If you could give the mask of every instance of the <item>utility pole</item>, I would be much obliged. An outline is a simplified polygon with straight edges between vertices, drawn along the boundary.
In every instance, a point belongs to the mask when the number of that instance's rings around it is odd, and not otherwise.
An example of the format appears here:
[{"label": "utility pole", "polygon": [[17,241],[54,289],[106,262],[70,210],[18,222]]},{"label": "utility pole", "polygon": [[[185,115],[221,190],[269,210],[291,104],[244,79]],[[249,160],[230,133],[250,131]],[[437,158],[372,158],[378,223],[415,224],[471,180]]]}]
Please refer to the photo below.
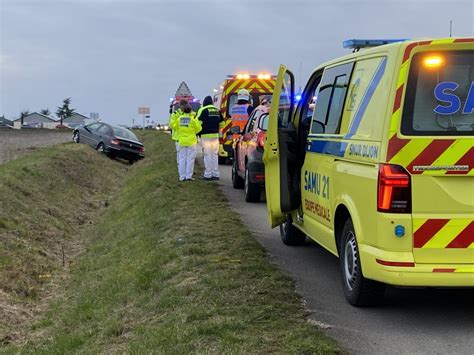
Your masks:
[{"label": "utility pole", "polygon": [[451,19],[450,22],[450,30],[449,37],[452,37],[452,25],[453,21]]}]

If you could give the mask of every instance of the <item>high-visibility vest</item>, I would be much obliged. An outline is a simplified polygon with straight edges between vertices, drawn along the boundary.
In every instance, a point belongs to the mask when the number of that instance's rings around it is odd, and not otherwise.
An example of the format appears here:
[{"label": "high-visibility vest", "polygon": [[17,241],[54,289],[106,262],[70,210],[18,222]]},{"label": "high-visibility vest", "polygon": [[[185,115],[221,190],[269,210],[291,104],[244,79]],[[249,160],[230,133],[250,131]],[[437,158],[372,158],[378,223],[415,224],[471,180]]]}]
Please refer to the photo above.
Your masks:
[{"label": "high-visibility vest", "polygon": [[232,121],[247,121],[249,117],[248,112],[248,107],[251,105],[247,104],[236,104],[230,109],[230,114]]},{"label": "high-visibility vest", "polygon": [[173,120],[172,129],[175,129],[177,131],[178,139],[178,144],[181,146],[191,146],[197,143],[197,139],[196,134],[200,132],[202,127],[200,121],[196,119],[195,115],[193,113],[189,114],[183,113],[178,117]]}]

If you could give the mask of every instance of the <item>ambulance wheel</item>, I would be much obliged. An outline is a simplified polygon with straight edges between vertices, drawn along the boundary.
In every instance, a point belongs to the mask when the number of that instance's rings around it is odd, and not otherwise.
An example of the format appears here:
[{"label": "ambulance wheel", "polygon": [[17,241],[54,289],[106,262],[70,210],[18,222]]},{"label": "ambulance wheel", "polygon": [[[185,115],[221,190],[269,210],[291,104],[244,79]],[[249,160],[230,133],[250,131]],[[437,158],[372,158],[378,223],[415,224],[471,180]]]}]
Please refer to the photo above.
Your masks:
[{"label": "ambulance wheel", "polygon": [[351,305],[359,307],[362,306],[369,306],[378,304],[383,300],[385,285],[375,281],[364,278],[361,268],[360,257],[354,228],[351,219],[347,219],[344,226],[341,237],[339,256],[341,277],[343,286],[343,290],[346,298]]},{"label": "ambulance wheel", "polygon": [[227,158],[225,157],[218,156],[218,164],[221,165],[225,165],[227,160]]},{"label": "ambulance wheel", "polygon": [[245,201],[248,202],[259,202],[260,200],[261,192],[260,187],[256,184],[251,182],[248,168],[246,168],[245,171],[244,189],[245,195]]},{"label": "ambulance wheel", "polygon": [[280,225],[280,234],[283,244],[290,246],[295,246],[304,244],[306,240],[306,235],[301,231],[295,227],[293,225],[291,217],[288,217],[284,223]]},{"label": "ambulance wheel", "polygon": [[236,162],[235,159],[232,165],[232,171],[231,169],[232,178],[232,185],[234,189],[240,189],[244,188],[244,180],[238,175],[236,166]]}]

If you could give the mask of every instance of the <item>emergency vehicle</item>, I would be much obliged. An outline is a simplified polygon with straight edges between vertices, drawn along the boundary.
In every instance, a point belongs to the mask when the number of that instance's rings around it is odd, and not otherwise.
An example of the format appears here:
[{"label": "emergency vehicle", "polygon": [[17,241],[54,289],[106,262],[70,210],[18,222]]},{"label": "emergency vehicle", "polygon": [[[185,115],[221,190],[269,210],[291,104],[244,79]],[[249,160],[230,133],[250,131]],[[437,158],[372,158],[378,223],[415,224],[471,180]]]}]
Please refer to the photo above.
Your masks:
[{"label": "emergency vehicle", "polygon": [[[283,243],[290,245],[302,243],[307,236],[338,257],[344,293],[349,303],[356,306],[373,304],[382,298],[385,284],[408,286],[473,287],[474,280],[474,38],[448,38],[428,40],[353,40],[345,42],[345,46],[354,49],[354,53],[318,66],[309,78],[300,101],[294,101],[294,76],[285,66],[281,66],[275,86],[264,150],[267,208],[272,227],[279,226]],[[309,104],[316,97],[314,108]],[[280,104],[281,100],[291,104]]]},{"label": "emergency vehicle", "polygon": [[[254,107],[259,106],[260,96],[265,95],[271,95],[274,89],[276,76],[265,73],[256,74],[240,73],[233,75],[228,75],[224,82],[219,85],[214,91],[213,101],[215,106],[219,108],[224,118],[224,122],[221,125],[219,136],[219,163],[224,163],[228,158],[232,158],[233,152],[233,134],[229,131],[233,124],[230,115],[230,109],[237,103],[237,94],[239,90],[244,89],[248,90],[250,94],[250,105]],[[243,129],[244,121],[240,128]]]}]

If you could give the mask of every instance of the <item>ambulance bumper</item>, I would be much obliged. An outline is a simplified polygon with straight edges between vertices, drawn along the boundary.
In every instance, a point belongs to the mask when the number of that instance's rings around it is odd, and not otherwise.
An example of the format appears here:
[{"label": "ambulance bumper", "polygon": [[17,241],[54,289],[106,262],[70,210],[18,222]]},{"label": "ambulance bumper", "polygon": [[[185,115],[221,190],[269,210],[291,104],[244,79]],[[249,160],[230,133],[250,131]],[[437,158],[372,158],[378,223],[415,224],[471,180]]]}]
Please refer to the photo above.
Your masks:
[{"label": "ambulance bumper", "polygon": [[413,258],[413,254],[409,252],[390,252],[379,249],[369,245],[359,244],[359,250],[361,257],[364,277],[370,279],[397,286],[415,286],[438,287],[474,287],[474,264],[416,264]]}]

